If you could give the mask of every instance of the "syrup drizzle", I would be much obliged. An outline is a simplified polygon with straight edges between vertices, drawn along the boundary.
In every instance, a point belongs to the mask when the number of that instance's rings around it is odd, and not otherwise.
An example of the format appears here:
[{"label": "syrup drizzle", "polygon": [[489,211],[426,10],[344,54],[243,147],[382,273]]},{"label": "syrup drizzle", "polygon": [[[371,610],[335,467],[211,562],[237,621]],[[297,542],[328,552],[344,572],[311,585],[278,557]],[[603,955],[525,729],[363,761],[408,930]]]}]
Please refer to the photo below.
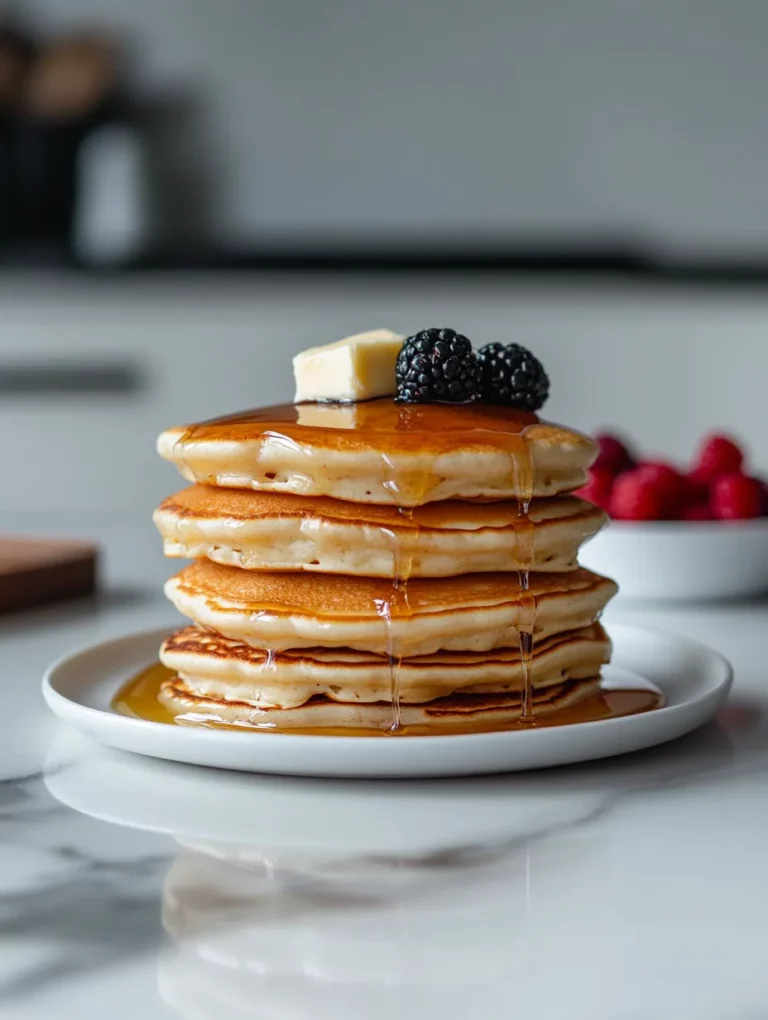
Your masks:
[{"label": "syrup drizzle", "polygon": [[536,598],[530,591],[530,573],[534,563],[535,551],[535,527],[529,516],[529,508],[534,495],[536,482],[534,464],[527,436],[527,428],[522,428],[519,433],[505,437],[504,441],[510,460],[510,485],[517,494],[518,512],[515,524],[519,560],[518,577],[518,608],[517,627],[522,676],[520,726],[535,725],[535,703],[532,671],[536,614]]},{"label": "syrup drizzle", "polygon": [[390,679],[390,697],[392,713],[389,731],[393,734],[397,734],[401,731],[400,686],[400,673],[403,656],[399,653],[394,635],[393,612],[400,616],[399,610],[401,606],[407,607],[407,581],[401,581],[396,576],[393,580],[393,593],[391,599],[381,600],[376,603],[377,612],[383,622],[385,630],[385,643]]},{"label": "syrup drizzle", "polygon": [[[195,456],[198,441],[220,436],[222,430],[259,439],[252,468],[259,467],[275,444],[309,455],[300,438],[306,429],[326,429],[350,440],[369,431],[385,443],[381,452],[383,487],[394,503],[407,528],[380,527],[392,550],[392,598],[376,601],[376,611],[382,621],[389,669],[392,716],[389,733],[401,733],[400,672],[403,653],[397,634],[411,614],[408,598],[408,583],[412,570],[414,532],[419,530],[413,515],[413,507],[427,504],[440,479],[431,471],[404,471],[385,446],[394,444],[398,449],[417,449],[426,435],[429,446],[439,437],[448,449],[458,441],[455,433],[470,434],[477,445],[498,449],[508,455],[510,467],[509,487],[518,495],[517,533],[520,556],[518,575],[518,636],[523,679],[520,725],[534,723],[535,707],[532,680],[536,603],[529,591],[529,575],[534,556],[534,528],[527,511],[535,489],[533,462],[526,435],[528,428],[539,419],[534,415],[481,405],[401,405],[387,399],[356,405],[288,405],[245,412],[191,426],[175,440],[174,455],[186,476],[198,482],[211,482],[210,467]],[[273,668],[273,653],[269,653],[263,669]]]},{"label": "syrup drizzle", "polygon": [[[387,536],[391,543],[393,562],[393,590],[391,600],[378,606],[377,610],[384,621],[386,646],[390,677],[390,694],[392,706],[392,722],[390,730],[394,735],[401,730],[400,691],[400,674],[403,656],[394,634],[393,617],[399,622],[411,618],[412,612],[408,598],[408,581],[412,573],[413,555],[412,550],[413,532],[405,533],[399,529],[390,529],[382,526],[382,533]],[[413,509],[399,507],[398,512],[418,529],[413,520]]]},{"label": "syrup drizzle", "polygon": [[535,723],[532,668],[534,649],[534,634],[536,614],[536,598],[530,591],[530,571],[534,560],[535,546],[535,537],[534,526],[528,515],[529,500],[518,500],[519,509],[516,530],[519,538],[520,558],[521,565],[518,571],[519,588],[518,637],[522,674],[522,695],[520,725],[530,725]]},{"label": "syrup drizzle", "polygon": [[402,732],[401,713],[400,671],[403,658],[402,649],[395,637],[394,621],[406,621],[412,614],[408,598],[408,582],[412,572],[414,541],[418,540],[419,527],[414,518],[413,507],[401,505],[404,498],[409,502],[425,503],[434,483],[431,475],[406,476],[398,470],[393,459],[383,452],[382,459],[385,477],[383,485],[395,503],[405,528],[389,528],[385,525],[380,525],[380,531],[389,541],[392,553],[392,574],[393,586],[391,599],[377,604],[377,610],[385,626],[385,644],[390,676],[390,697],[392,709],[390,733],[396,735]]},{"label": "syrup drizzle", "polygon": [[[430,451],[434,464],[440,452],[452,452],[460,442],[470,440],[473,446],[497,449],[508,455],[510,468],[509,488],[517,494],[518,514],[515,522],[519,561],[516,596],[518,602],[517,629],[522,671],[521,713],[518,725],[538,724],[532,670],[536,616],[536,598],[530,593],[529,576],[534,560],[534,526],[527,513],[535,489],[534,466],[528,442],[528,430],[539,420],[536,415],[488,405],[400,405],[387,398],[353,405],[284,405],[237,414],[191,426],[174,442],[174,456],[186,478],[202,483],[243,484],[217,475],[199,444],[207,439],[249,439],[248,458],[235,467],[248,476],[254,473],[273,480],[267,469],[275,465],[275,446],[310,457],[312,451],[303,441],[309,433],[330,435],[329,444],[352,449],[379,449],[382,463],[382,486],[402,516],[404,528],[379,524],[392,549],[392,596],[376,602],[376,611],[382,621],[390,675],[391,725],[385,733],[402,734],[400,699],[400,671],[403,655],[402,632],[411,612],[408,599],[408,582],[412,573],[414,541],[419,529],[411,508],[427,504],[441,479],[430,471],[405,471],[398,464],[398,454]],[[274,653],[269,651],[263,669],[274,669]],[[593,718],[614,712],[603,706]],[[547,713],[546,724],[556,724]]]}]

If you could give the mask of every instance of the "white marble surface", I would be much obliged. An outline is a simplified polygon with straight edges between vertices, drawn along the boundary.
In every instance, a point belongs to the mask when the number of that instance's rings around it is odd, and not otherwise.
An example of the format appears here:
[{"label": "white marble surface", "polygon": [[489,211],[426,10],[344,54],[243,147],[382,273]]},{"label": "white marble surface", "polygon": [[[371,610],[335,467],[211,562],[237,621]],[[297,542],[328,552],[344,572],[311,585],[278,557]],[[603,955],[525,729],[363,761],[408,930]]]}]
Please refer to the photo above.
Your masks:
[{"label": "white marble surface", "polygon": [[716,724],[665,748],[591,765],[520,776],[428,783],[352,783],[243,776],[159,763],[101,749],[57,725],[44,709],[38,685],[47,662],[76,645],[173,619],[156,587],[140,587],[150,550],[125,528],[102,528],[112,553],[106,593],[98,602],[30,613],[0,623],[0,958],[0,1016],[5,1020],[121,1020],[278,1018],[488,1018],[757,1020],[768,1016],[768,984],[764,962],[768,939],[768,701],[764,641],[768,604],[657,610],[617,605],[609,616],[678,631],[713,644],[733,661],[737,675],[732,700]]}]

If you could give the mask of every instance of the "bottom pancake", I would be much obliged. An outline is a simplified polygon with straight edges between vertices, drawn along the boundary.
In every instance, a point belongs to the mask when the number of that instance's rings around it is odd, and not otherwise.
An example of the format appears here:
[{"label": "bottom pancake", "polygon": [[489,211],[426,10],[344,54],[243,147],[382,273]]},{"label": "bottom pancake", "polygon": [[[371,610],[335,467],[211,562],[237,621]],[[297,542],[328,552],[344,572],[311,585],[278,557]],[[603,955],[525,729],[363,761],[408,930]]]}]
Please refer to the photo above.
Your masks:
[{"label": "bottom pancake", "polygon": [[[294,709],[319,696],[341,703],[377,703],[391,700],[392,674],[388,660],[383,656],[341,648],[298,649],[269,654],[264,651],[200,628],[188,627],[166,639],[160,651],[161,662],[180,677],[190,695],[217,702],[242,704],[257,710],[261,708]],[[517,647],[485,652],[443,652],[402,660],[398,670],[398,690],[401,703],[423,703],[461,691],[473,694],[520,692],[523,685],[523,667]],[[597,676],[610,657],[611,643],[599,624],[535,641],[531,666],[531,683],[536,688]]]},{"label": "bottom pancake", "polygon": [[[217,723],[247,728],[290,730],[389,730],[393,722],[393,708],[391,702],[343,703],[317,695],[303,705],[288,709],[258,709],[251,704],[198,695],[180,677],[172,677],[161,684],[159,699],[181,724],[198,725]],[[522,704],[519,691],[500,694],[454,694],[421,704],[400,704],[400,725],[406,729],[416,727],[432,732],[502,728],[520,721]],[[534,714],[537,718],[566,709],[599,692],[601,682],[599,676],[547,686],[534,691],[533,702]]]}]

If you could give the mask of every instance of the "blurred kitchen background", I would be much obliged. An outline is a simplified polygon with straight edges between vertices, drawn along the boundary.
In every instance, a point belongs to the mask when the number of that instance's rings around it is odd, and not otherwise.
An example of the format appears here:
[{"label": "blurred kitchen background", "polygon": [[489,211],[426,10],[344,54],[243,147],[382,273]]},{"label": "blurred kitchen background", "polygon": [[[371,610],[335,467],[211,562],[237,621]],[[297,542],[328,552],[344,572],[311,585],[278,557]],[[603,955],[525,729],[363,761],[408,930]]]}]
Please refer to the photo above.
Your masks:
[{"label": "blurred kitchen background", "polygon": [[[292,397],[291,356],[302,348],[382,325],[407,333],[429,325],[453,325],[480,344],[515,340],[535,349],[554,382],[547,414],[587,429],[621,426],[651,452],[684,456],[710,427],[743,434],[759,467],[768,468],[768,61],[768,5],[762,2],[566,0],[387,0],[283,0],[21,0],[0,6],[0,425],[4,439],[0,527],[103,538],[124,562],[154,562],[158,576],[169,573],[150,523],[151,508],[181,482],[154,454],[154,437],[164,426]],[[145,521],[142,550],[120,548],[121,521]]]}]

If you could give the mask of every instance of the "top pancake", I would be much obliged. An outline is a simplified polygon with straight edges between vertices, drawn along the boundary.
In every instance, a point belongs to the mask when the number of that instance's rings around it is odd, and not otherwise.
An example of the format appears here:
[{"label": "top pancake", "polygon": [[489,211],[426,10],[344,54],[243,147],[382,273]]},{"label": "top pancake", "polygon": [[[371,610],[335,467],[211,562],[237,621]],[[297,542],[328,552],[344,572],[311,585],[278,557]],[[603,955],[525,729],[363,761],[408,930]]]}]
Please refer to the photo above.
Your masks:
[{"label": "top pancake", "polygon": [[158,439],[158,451],[191,480],[219,486],[330,497],[363,503],[412,507],[452,498],[525,500],[569,491],[582,485],[598,450],[592,440],[576,432],[538,419],[534,414],[488,404],[399,404],[389,397],[355,404],[302,404],[265,408],[196,425],[166,430]]}]

